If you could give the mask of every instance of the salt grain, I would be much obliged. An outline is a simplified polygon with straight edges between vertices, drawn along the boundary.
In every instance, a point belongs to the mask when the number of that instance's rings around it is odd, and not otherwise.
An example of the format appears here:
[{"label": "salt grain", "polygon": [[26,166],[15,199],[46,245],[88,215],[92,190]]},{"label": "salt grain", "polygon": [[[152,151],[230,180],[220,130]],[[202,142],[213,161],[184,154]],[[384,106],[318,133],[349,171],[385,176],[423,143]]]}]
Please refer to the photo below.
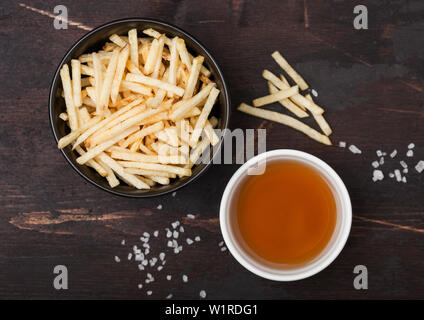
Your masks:
[{"label": "salt grain", "polygon": [[148,255],[150,252],[149,248],[146,248],[144,252],[145,255]]},{"label": "salt grain", "polygon": [[206,294],[205,290],[201,290],[199,293],[199,296],[204,299],[205,297],[206,299]]},{"label": "salt grain", "polygon": [[408,166],[405,161],[404,162],[403,160],[399,162],[400,164],[403,168],[407,168]]},{"label": "salt grain", "polygon": [[189,282],[188,281],[188,276],[187,275],[183,275],[182,277],[182,281],[185,283]]},{"label": "salt grain", "polygon": [[179,235],[178,231],[174,230],[173,233],[173,237],[176,239],[178,239]]},{"label": "salt grain", "polygon": [[384,157],[381,157],[379,163],[381,165],[385,164],[384,163]]},{"label": "salt grain", "polygon": [[196,236],[194,240],[197,242],[199,242],[201,240],[200,236]]},{"label": "salt grain", "polygon": [[152,291],[150,290],[146,292],[148,296],[149,294],[149,296],[152,295]]},{"label": "salt grain", "polygon": [[162,251],[159,255],[159,259],[162,261],[163,261],[165,257],[165,253],[163,252]]},{"label": "salt grain", "polygon": [[158,210],[162,210],[163,207],[160,203],[157,207]]},{"label": "salt grain", "polygon": [[424,170],[424,161],[422,160],[420,160],[415,167],[415,169],[418,173],[422,173]]},{"label": "salt grain", "polygon": [[149,238],[150,236],[151,235],[147,232],[144,232],[143,235],[144,237]]},{"label": "salt grain", "polygon": [[176,196],[176,192],[173,192],[172,195],[172,197],[175,197]]},{"label": "salt grain", "polygon": [[166,299],[170,299],[174,296],[171,294],[170,294],[166,297]]},{"label": "salt grain", "polygon": [[153,232],[154,237],[158,237],[159,233],[159,232],[157,229],[155,232],[154,230],[154,234]]},{"label": "salt grain", "polygon": [[406,154],[407,157],[413,157],[414,153],[413,150],[408,150]]},{"label": "salt grain", "polygon": [[412,149],[416,146],[415,145],[414,143],[410,143],[408,146],[408,149]]},{"label": "salt grain", "polygon": [[342,141],[339,142],[339,147],[344,148],[346,147],[346,142]]},{"label": "salt grain", "polygon": [[166,237],[169,238],[172,236],[172,233],[168,228],[167,231]]},{"label": "salt grain", "polygon": [[221,241],[221,243],[220,241],[218,245],[221,247],[222,245],[223,247],[224,241]]},{"label": "salt grain", "polygon": [[173,244],[171,240],[169,240],[167,244],[168,247],[173,247]]},{"label": "salt grain", "polygon": [[221,250],[223,252],[227,250],[227,248],[226,247],[222,247]]},{"label": "salt grain", "polygon": [[143,285],[142,284],[138,284],[138,289],[142,289]]},{"label": "salt grain", "polygon": [[380,157],[382,156],[382,151],[381,150],[377,150],[376,153],[377,156]]},{"label": "salt grain", "polygon": [[373,173],[373,177],[372,179],[374,182],[383,180],[384,176],[383,172],[380,170],[374,170]]},{"label": "salt grain", "polygon": [[394,149],[390,155],[391,158],[393,158],[397,155],[397,151],[395,148],[395,151]]},{"label": "salt grain", "polygon": [[188,245],[191,245],[193,242],[193,240],[189,238],[187,238],[186,241]]},{"label": "salt grain", "polygon": [[403,169],[403,173],[407,174],[408,172],[408,168],[404,168],[406,169]]},{"label": "salt grain", "polygon": [[169,282],[172,278],[172,276],[171,275],[167,275],[166,278]]},{"label": "salt grain", "polygon": [[132,253],[128,253],[128,260],[131,260],[132,256]]},{"label": "salt grain", "polygon": [[390,178],[394,178],[395,174],[394,176],[394,173],[390,172],[389,175]]},{"label": "salt grain", "polygon": [[405,183],[407,182],[407,180],[405,176],[402,177],[402,182]]},{"label": "salt grain", "polygon": [[361,154],[362,152],[359,148],[354,145],[350,145],[349,148],[350,151],[355,154]]},{"label": "salt grain", "polygon": [[183,226],[179,226],[181,227],[179,229],[180,233],[184,233],[184,231],[185,231]]},{"label": "salt grain", "polygon": [[178,221],[176,221],[171,224],[174,230],[175,229],[180,225],[180,222]]},{"label": "salt grain", "polygon": [[402,178],[401,179],[401,174],[399,170],[397,169],[394,171],[395,175],[397,181],[400,182]]},{"label": "salt grain", "polygon": [[119,263],[120,262],[120,258],[117,256],[114,257],[115,261],[115,262]]},{"label": "salt grain", "polygon": [[192,214],[187,214],[187,218],[191,219],[195,219],[195,216]]},{"label": "salt grain", "polygon": [[379,166],[379,162],[378,161],[374,161],[373,160],[372,165],[374,168],[378,168]]},{"label": "salt grain", "polygon": [[157,269],[157,271],[161,271],[163,268],[163,266],[158,266]]},{"label": "salt grain", "polygon": [[124,238],[121,242],[121,245],[125,245],[126,241],[125,243],[125,239]]}]

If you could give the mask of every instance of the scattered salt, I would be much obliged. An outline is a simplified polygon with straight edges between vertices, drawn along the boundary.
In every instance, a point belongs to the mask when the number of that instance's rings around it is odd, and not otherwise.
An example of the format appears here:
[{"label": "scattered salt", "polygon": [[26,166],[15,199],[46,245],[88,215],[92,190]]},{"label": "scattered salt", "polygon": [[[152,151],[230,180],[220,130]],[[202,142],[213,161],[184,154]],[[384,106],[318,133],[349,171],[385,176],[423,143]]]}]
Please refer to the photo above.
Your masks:
[{"label": "scattered salt", "polygon": [[150,290],[146,292],[148,296],[149,294],[149,296],[152,295],[152,291]]},{"label": "scattered salt", "polygon": [[199,242],[201,240],[200,236],[196,236],[194,240],[197,242]]},{"label": "scattered salt", "polygon": [[390,178],[394,178],[395,174],[394,176],[394,173],[390,172],[389,175]]},{"label": "scattered salt", "polygon": [[405,183],[407,182],[407,180],[405,176],[402,177],[402,182]]},{"label": "scattered salt", "polygon": [[206,294],[205,290],[201,290],[199,293],[199,296],[204,299],[205,297],[206,299]]},{"label": "scattered salt", "polygon": [[355,154],[361,154],[362,152],[359,148],[354,145],[350,145],[349,148],[350,151]]},{"label": "scattered salt", "polygon": [[183,275],[182,277],[182,281],[185,283],[189,282],[188,281],[188,276],[187,275]]},{"label": "scattered salt", "polygon": [[181,234],[182,233],[185,231],[183,226],[180,226],[179,230]]},{"label": "scattered salt", "polygon": [[312,89],[311,92],[314,97],[318,97],[318,94],[316,90],[314,89]]},{"label": "scattered salt", "polygon": [[171,240],[169,240],[167,244],[168,247],[173,247],[173,244]]},{"label": "scattered salt", "polygon": [[187,218],[191,219],[195,219],[195,216],[192,214],[187,214]]},{"label": "scattered salt", "polygon": [[166,299],[170,299],[174,296],[171,294],[170,294],[166,297]]},{"label": "scattered salt", "polygon": [[397,151],[395,148],[395,151],[394,149],[390,155],[391,158],[393,158],[397,155]]},{"label": "scattered salt", "polygon": [[406,169],[403,169],[403,173],[407,174],[408,172],[408,168],[404,168]]},{"label": "scattered salt", "polygon": [[189,238],[187,238],[186,241],[188,245],[191,245],[193,242],[193,240]]},{"label": "scattered salt", "polygon": [[167,275],[166,278],[169,282],[172,278],[172,276],[171,275]]},{"label": "scattered salt", "polygon": [[165,257],[165,253],[163,252],[162,251],[159,255],[159,259],[162,261],[163,261]]},{"label": "scattered salt", "polygon": [[225,246],[221,248],[222,253],[223,252],[227,250],[227,248]]},{"label": "scattered salt", "polygon": [[158,210],[162,210],[163,207],[160,203],[157,207]]},{"label": "scattered salt", "polygon": [[121,242],[121,245],[125,245],[126,241],[125,243],[125,239],[124,238]]},{"label": "scattered salt", "polygon": [[420,160],[415,167],[415,169],[418,173],[422,173],[424,170],[424,161],[422,160]]},{"label": "scattered salt", "polygon": [[414,153],[413,150],[408,150],[406,154],[407,157],[413,157]]},{"label": "scattered salt", "polygon": [[222,241],[217,244],[221,247],[222,245],[223,247],[224,242],[225,241]]},{"label": "scattered salt", "polygon": [[150,236],[151,235],[147,232],[144,232],[143,235],[145,238],[149,238]]},{"label": "scattered salt", "polygon": [[342,141],[339,142],[339,147],[344,148],[346,147],[346,142]]},{"label": "scattered salt", "polygon": [[373,177],[372,179],[374,182],[383,180],[384,176],[382,171],[380,170],[374,170],[373,173]]},{"label": "scattered salt", "polygon": [[131,260],[132,256],[132,253],[128,253],[128,260]]},{"label": "scattered salt", "polygon": [[163,268],[163,266],[158,266],[157,269],[157,271],[161,271]]},{"label": "scattered salt", "polygon": [[174,230],[175,229],[180,225],[180,222],[178,221],[176,221],[172,223],[171,224]]},{"label": "scattered salt", "polygon": [[408,149],[412,149],[416,146],[415,145],[414,143],[410,143],[408,146]]},{"label": "scattered salt", "polygon": [[115,261],[115,262],[119,263],[120,262],[120,258],[117,256],[114,257]]},{"label": "scattered salt", "polygon": [[176,240],[179,236],[179,235],[178,231],[174,230],[173,232],[173,236]]},{"label": "scattered salt", "polygon": [[166,237],[169,238],[172,236],[172,233],[168,228],[167,231]]},{"label": "scattered salt", "polygon": [[382,151],[381,150],[377,150],[376,153],[377,156],[380,157],[382,156]]},{"label": "scattered salt", "polygon": [[403,160],[399,162],[400,164],[403,168],[407,168],[408,166],[405,161],[404,162]]},{"label": "scattered salt", "polygon": [[175,197],[176,196],[176,192],[173,192],[172,195],[172,197]]},{"label": "scattered salt", "polygon": [[378,168],[379,166],[379,162],[378,161],[374,161],[373,160],[372,165],[374,168]]},{"label": "scattered salt", "polygon": [[157,229],[155,232],[154,230],[154,234],[153,232],[154,237],[158,237],[159,233],[159,232]]},{"label": "scattered salt", "polygon": [[138,284],[138,289],[142,289],[143,285],[142,284]]},{"label": "scattered salt", "polygon": [[384,157],[381,157],[379,163],[381,165],[385,164],[384,163]]}]

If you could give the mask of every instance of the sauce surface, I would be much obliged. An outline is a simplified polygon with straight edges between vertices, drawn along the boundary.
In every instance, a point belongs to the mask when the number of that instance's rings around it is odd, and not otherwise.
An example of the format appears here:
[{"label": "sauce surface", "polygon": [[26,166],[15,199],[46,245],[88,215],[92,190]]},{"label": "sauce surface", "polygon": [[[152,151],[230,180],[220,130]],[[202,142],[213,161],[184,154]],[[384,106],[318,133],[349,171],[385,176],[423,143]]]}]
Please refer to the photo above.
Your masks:
[{"label": "sauce surface", "polygon": [[336,223],[336,204],[332,191],[327,183],[316,170],[309,166],[295,161],[285,160],[268,162],[265,173],[261,175],[251,175],[242,184],[237,204],[237,219],[241,234],[245,242],[257,255],[270,262],[281,264],[295,264],[304,263],[314,258],[325,248],[333,233]]}]

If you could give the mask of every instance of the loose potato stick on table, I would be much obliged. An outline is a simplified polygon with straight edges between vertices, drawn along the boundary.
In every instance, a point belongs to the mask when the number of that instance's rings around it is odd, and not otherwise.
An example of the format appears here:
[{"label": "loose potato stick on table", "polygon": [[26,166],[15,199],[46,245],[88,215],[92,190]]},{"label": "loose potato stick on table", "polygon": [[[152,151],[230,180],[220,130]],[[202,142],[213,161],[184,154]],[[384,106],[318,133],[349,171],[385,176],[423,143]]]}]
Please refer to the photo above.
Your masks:
[{"label": "loose potato stick on table", "polygon": [[[288,99],[283,99],[278,101],[279,103],[293,113],[300,118],[303,118],[308,117],[308,114],[303,110],[295,104],[289,99],[287,98]],[[269,80],[268,83],[269,90],[271,94],[275,93],[279,91]]]},{"label": "loose potato stick on table", "polygon": [[[331,135],[332,131],[332,130],[329,125],[325,119],[322,114],[314,114],[313,112],[313,116],[316,121],[323,132],[326,136],[327,136]],[[313,100],[310,94],[307,94],[306,97],[308,100],[313,101]]]},{"label": "loose potato stick on table", "polygon": [[305,81],[293,68],[286,60],[278,51],[275,51],[272,55],[272,56],[279,66],[293,79],[300,88],[301,90],[305,90],[309,87]]},{"label": "loose potato stick on table", "polygon": [[315,140],[322,143],[327,145],[331,145],[331,142],[328,137],[322,134],[294,118],[280,113],[263,109],[252,107],[246,104],[242,103],[237,109],[242,112],[261,118],[280,123],[288,126],[301,132]]},{"label": "loose potato stick on table", "polygon": [[294,96],[292,95],[298,94],[298,86],[294,86],[287,89],[275,92],[275,93],[262,97],[253,100],[253,104],[255,107],[259,107],[279,101]]}]

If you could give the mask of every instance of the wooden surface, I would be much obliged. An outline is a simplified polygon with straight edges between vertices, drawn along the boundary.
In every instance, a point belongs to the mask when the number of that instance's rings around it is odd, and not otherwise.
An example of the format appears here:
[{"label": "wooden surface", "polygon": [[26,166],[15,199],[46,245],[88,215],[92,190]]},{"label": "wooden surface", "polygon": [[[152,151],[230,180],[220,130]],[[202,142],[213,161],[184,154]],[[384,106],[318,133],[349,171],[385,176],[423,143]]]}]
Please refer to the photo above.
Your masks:
[{"label": "wooden surface", "polygon": [[[3,1],[0,13],[0,81],[1,85],[0,106],[0,298],[110,298],[161,299],[172,293],[174,298],[196,299],[203,288],[211,299],[317,299],[424,298],[424,203],[423,190],[424,174],[419,175],[412,167],[420,159],[424,159],[423,101],[424,95],[424,56],[423,52],[424,8],[422,1],[360,1],[369,9],[369,29],[358,31],[353,28],[353,8],[358,1],[294,1],[97,1],[61,1],[68,9],[68,19],[78,24],[63,30],[54,30],[52,15],[56,1]],[[198,38],[212,53],[223,71],[230,88],[233,106],[231,128],[267,128],[267,149],[292,148],[312,153],[329,163],[342,177],[351,195],[354,217],[349,242],[334,263],[315,277],[292,283],[278,283],[258,278],[241,267],[228,252],[221,252],[218,243],[222,240],[217,217],[220,199],[226,183],[238,165],[213,166],[200,179],[172,195],[148,199],[128,199],[111,195],[92,186],[74,172],[57,149],[50,127],[47,110],[48,90],[55,69],[68,48],[91,28],[116,19],[135,16],[155,18],[175,24]],[[317,101],[327,109],[326,116],[333,129],[332,142],[345,141],[361,148],[362,154],[356,155],[343,148],[323,146],[288,128],[239,113],[234,108],[242,101],[248,102],[266,92],[266,84],[260,76],[263,68],[279,71],[269,54],[280,49],[319,94]],[[148,286],[154,293],[149,297],[136,286],[146,278],[126,256],[144,231],[162,230],[175,220],[183,222],[186,237],[201,236],[202,241],[185,249],[178,255],[169,254],[165,270],[154,273],[156,281]],[[410,167],[407,184],[397,183],[388,177],[379,183],[372,182],[372,166],[378,148],[387,152],[397,149],[400,155],[393,161],[386,158],[385,173],[398,166],[398,160],[406,159]],[[61,263],[69,269],[69,290],[53,290],[53,268]],[[369,290],[358,291],[353,288],[354,266],[366,265],[369,273]],[[416,143],[414,159],[405,158],[407,144]],[[154,250],[165,250],[166,241],[160,240]],[[182,219],[187,214],[197,215],[195,220]],[[182,273],[189,276],[188,284],[181,281]],[[166,281],[165,274],[173,274],[173,281]],[[114,255],[121,257],[121,263],[115,263]],[[163,210],[155,209],[161,203]]]}]

